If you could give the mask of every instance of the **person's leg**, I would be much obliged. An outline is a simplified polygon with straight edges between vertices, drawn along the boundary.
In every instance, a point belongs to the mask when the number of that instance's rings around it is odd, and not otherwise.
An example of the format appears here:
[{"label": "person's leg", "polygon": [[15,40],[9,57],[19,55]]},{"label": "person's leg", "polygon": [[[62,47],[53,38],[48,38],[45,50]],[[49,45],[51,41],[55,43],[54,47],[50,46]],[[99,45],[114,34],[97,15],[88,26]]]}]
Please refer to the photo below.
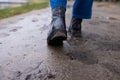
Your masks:
[{"label": "person's leg", "polygon": [[67,38],[67,33],[66,29],[65,16],[66,8],[67,0],[50,0],[50,2],[52,10],[52,20],[50,25],[49,26],[50,30],[49,28],[48,38],[47,36],[47,41],[49,45],[55,45],[60,44],[64,41],[62,40],[66,40]]},{"label": "person's leg", "polygon": [[92,8],[93,0],[75,0],[73,8],[72,16],[76,18],[87,19],[91,18],[92,12]]},{"label": "person's leg", "polygon": [[72,17],[71,23],[69,29],[69,31],[71,35],[76,37],[79,36],[80,38],[81,34],[81,29],[82,25],[80,24],[82,24],[82,20],[84,19],[88,19],[91,18],[92,12],[92,8],[93,0],[75,0],[73,8]]},{"label": "person's leg", "polygon": [[64,7],[66,10],[67,0],[50,0],[50,5],[52,9],[58,7]]}]

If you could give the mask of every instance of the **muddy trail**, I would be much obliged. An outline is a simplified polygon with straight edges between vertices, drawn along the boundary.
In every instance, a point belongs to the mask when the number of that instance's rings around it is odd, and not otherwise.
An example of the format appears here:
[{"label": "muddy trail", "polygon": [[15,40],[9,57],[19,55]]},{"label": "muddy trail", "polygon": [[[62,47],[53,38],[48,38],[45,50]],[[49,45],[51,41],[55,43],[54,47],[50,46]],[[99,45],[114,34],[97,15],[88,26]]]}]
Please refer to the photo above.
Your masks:
[{"label": "muddy trail", "polygon": [[[120,80],[120,10],[119,5],[108,3],[99,3],[95,2],[94,4],[93,13],[93,18],[90,20],[84,20],[83,25],[82,33],[82,37],[80,38],[76,38],[70,37],[68,34],[68,40],[64,42],[63,46],[55,46],[57,47],[48,46],[46,40],[48,30],[48,26],[51,20],[50,8],[47,8],[42,10],[34,11],[24,14],[6,19],[2,20],[0,20],[0,80]],[[67,29],[68,29],[70,23],[71,15],[71,1],[68,6],[68,9],[66,13],[66,17]]]}]

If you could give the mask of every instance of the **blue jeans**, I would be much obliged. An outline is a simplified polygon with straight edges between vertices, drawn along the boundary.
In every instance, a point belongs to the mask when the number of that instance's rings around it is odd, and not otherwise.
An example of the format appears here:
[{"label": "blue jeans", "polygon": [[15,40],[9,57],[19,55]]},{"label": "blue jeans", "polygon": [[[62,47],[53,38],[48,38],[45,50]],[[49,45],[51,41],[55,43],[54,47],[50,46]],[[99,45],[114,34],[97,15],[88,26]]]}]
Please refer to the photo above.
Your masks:
[{"label": "blue jeans", "polygon": [[[92,12],[92,10],[93,0],[75,0],[73,7],[72,16],[76,18],[84,19],[88,19],[91,18]],[[51,7],[52,9],[59,6],[64,7],[66,10],[67,0],[50,0]]]}]

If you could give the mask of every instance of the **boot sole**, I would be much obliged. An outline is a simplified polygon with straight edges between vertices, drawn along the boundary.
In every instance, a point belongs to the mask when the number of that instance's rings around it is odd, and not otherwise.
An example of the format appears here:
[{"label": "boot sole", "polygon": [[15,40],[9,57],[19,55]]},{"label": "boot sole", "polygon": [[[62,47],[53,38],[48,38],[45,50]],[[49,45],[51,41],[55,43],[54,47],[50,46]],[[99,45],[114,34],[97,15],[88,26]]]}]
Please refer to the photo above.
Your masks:
[{"label": "boot sole", "polygon": [[63,41],[66,40],[67,40],[67,35],[62,31],[57,31],[52,34],[54,35],[47,39],[48,46],[49,45],[59,45],[63,44]]}]

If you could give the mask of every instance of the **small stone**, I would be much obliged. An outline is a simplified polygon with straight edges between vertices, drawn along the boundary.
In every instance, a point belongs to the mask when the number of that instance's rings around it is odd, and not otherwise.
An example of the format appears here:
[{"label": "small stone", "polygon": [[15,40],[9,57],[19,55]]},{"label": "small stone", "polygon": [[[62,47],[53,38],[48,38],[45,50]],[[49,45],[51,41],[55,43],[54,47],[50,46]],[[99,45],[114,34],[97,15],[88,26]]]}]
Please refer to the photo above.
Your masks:
[{"label": "small stone", "polygon": [[70,57],[69,55],[70,60],[76,60],[76,58],[71,55]]},{"label": "small stone", "polygon": [[109,17],[110,20],[119,20],[117,18],[113,17]]},{"label": "small stone", "polygon": [[35,18],[35,19],[32,20],[32,22],[37,22],[39,20]]},{"label": "small stone", "polygon": [[55,75],[50,73],[50,75],[49,73],[47,77],[50,79],[51,78],[55,79]]},{"label": "small stone", "polygon": [[11,48],[14,48],[12,45]]},{"label": "small stone", "polygon": [[14,29],[10,30],[10,32],[16,32],[17,30],[18,29]]},{"label": "small stone", "polygon": [[26,76],[25,80],[30,80],[32,75],[30,74]]},{"label": "small stone", "polygon": [[19,77],[23,74],[19,71],[17,71],[16,74],[17,77]]}]

